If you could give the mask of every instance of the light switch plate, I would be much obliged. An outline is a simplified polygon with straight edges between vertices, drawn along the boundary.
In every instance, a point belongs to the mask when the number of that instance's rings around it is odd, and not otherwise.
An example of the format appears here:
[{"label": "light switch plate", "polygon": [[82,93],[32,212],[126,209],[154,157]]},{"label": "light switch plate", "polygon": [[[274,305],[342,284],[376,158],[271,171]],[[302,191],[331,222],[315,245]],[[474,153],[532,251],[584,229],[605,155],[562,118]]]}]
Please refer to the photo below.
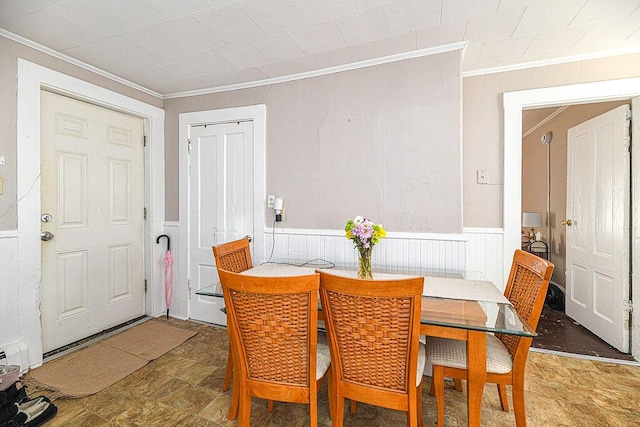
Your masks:
[{"label": "light switch plate", "polygon": [[480,184],[487,184],[488,182],[488,171],[486,170],[477,170],[477,183]]}]

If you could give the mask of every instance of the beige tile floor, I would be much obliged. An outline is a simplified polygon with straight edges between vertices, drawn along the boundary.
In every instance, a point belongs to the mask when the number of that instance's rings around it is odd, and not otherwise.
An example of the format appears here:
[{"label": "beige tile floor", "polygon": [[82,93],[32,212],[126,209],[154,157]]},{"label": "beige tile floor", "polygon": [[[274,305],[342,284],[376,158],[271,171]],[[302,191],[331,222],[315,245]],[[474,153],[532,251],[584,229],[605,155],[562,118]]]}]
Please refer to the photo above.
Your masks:
[{"label": "beige tile floor", "polygon": [[[46,426],[232,426],[238,423],[226,419],[231,392],[221,392],[228,347],[226,331],[214,327],[189,322],[200,331],[196,336],[133,374],[95,395],[80,399],[54,401],[60,411]],[[527,412],[528,426],[640,426],[640,367],[615,364],[530,352],[526,374]],[[307,405],[277,403],[273,412],[268,413],[265,400],[254,399],[251,426],[309,426]],[[406,425],[406,416],[400,412],[359,404],[356,415],[345,412],[345,426],[364,426],[368,427]],[[482,426],[515,426],[513,411],[502,412],[495,385],[490,384],[485,391],[483,403]],[[466,394],[454,391],[450,384],[445,391],[445,426],[466,426]],[[431,378],[425,377],[423,402],[424,422],[427,426],[436,424],[435,401],[428,393]],[[325,385],[319,395],[319,426],[331,426]],[[40,392],[29,388],[29,396]]]}]

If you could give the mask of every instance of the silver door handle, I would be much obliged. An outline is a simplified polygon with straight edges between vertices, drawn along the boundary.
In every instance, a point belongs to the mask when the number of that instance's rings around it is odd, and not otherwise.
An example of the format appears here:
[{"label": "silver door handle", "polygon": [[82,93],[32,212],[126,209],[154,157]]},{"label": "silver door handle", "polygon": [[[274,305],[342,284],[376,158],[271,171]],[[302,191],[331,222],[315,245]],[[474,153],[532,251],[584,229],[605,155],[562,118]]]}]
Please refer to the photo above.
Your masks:
[{"label": "silver door handle", "polygon": [[44,241],[48,241],[52,240],[55,236],[51,232],[47,231],[43,232],[41,232],[41,240]]}]

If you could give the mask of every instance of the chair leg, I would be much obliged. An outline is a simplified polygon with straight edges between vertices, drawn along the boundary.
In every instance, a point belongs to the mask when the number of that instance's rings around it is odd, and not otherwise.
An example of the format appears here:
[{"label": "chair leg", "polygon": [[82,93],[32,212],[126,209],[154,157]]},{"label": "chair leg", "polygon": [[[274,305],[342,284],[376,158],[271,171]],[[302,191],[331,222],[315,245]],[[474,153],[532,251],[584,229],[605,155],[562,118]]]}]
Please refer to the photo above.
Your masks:
[{"label": "chair leg", "polygon": [[417,392],[416,398],[418,423],[418,427],[422,427],[424,426],[423,417],[422,398],[423,386],[423,381],[421,381],[418,387]]},{"label": "chair leg", "polygon": [[274,401],[272,400],[268,400],[268,412],[272,412],[274,409]]},{"label": "chair leg", "polygon": [[506,389],[506,385],[502,384],[497,384],[498,391],[501,405],[503,411],[508,412],[509,410],[509,406]]},{"label": "chair leg", "polygon": [[409,404],[409,407],[407,413],[407,426],[412,427],[418,427],[417,420],[417,408],[413,406],[415,405],[415,400],[414,402]]},{"label": "chair leg", "polygon": [[436,401],[437,411],[437,427],[444,427],[444,367],[440,365],[434,365],[432,376],[433,386],[435,390]]},{"label": "chair leg", "polygon": [[231,379],[233,370],[231,348],[229,348],[228,357],[226,368],[225,376],[223,385],[222,390],[224,392],[228,391],[230,384]]},{"label": "chair leg", "polygon": [[318,427],[318,409],[317,390],[310,390],[309,412],[310,416],[310,427]]},{"label": "chair leg", "polygon": [[525,407],[524,384],[524,377],[520,381],[514,378],[514,382],[512,386],[512,394],[514,410],[516,421],[516,427],[526,427],[526,411]]},{"label": "chair leg", "polygon": [[239,409],[238,424],[236,424],[240,427],[250,427],[251,407],[251,400],[252,400],[251,396],[247,394],[240,397]]},{"label": "chair leg", "polygon": [[435,387],[434,385],[435,383],[433,379],[433,374],[432,372],[432,377],[431,384],[429,392],[430,396],[435,396]]},{"label": "chair leg", "polygon": [[454,378],[454,389],[457,391],[461,392],[463,391],[462,384],[462,380],[457,378]]},{"label": "chair leg", "polygon": [[235,378],[238,376],[233,376],[233,384],[232,391],[231,402],[227,416],[228,420],[235,420],[238,416],[240,396],[240,389],[239,378]]},{"label": "chair leg", "polygon": [[350,410],[351,414],[356,414],[356,402],[355,400],[351,400],[350,405]]},{"label": "chair leg", "polygon": [[331,366],[327,372],[327,387],[328,401],[331,419],[334,420],[335,418],[335,393],[333,381],[333,374],[331,368]]},{"label": "chair leg", "polygon": [[335,403],[333,423],[332,422],[332,427],[343,427],[344,405],[344,397],[341,395],[336,395],[334,403]]}]

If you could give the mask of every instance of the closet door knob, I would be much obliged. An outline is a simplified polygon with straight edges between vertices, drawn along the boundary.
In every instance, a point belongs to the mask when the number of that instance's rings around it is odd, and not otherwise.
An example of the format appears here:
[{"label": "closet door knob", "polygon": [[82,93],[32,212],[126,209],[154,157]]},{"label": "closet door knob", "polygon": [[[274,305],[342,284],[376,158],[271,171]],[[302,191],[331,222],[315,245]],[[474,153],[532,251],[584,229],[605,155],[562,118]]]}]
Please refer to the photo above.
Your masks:
[{"label": "closet door knob", "polygon": [[566,219],[561,222],[562,225],[571,226],[572,226],[572,222],[573,223],[571,219]]}]

